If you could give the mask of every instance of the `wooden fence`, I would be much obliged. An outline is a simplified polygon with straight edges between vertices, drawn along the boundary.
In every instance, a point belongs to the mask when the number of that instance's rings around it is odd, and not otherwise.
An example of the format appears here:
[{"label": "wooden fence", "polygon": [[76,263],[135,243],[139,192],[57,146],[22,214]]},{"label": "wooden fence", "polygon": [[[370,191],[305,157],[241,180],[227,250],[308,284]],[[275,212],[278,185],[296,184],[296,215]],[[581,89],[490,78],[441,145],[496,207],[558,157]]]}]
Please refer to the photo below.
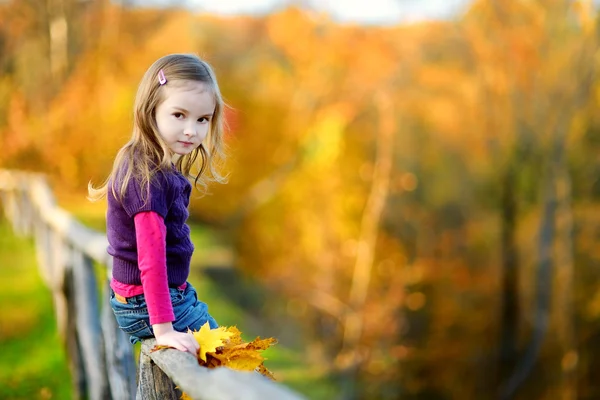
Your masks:
[{"label": "wooden fence", "polygon": [[[39,269],[46,284],[51,289],[59,334],[67,351],[73,382],[74,398],[128,400],[135,399],[177,399],[173,382],[193,399],[205,400],[262,399],[294,400],[303,398],[282,385],[270,381],[258,374],[234,371],[226,368],[208,369],[199,366],[191,354],[169,349],[153,352],[148,351],[154,346],[154,340],[146,340],[142,346],[139,367],[139,387],[136,379],[137,369],[131,345],[126,334],[119,330],[108,304],[109,282],[112,260],[106,251],[108,244],[105,235],[87,228],[67,212],[56,205],[54,197],[43,175],[16,171],[0,170],[0,200],[6,219],[11,223],[16,235],[34,237]],[[102,271],[98,280],[98,270]]]}]

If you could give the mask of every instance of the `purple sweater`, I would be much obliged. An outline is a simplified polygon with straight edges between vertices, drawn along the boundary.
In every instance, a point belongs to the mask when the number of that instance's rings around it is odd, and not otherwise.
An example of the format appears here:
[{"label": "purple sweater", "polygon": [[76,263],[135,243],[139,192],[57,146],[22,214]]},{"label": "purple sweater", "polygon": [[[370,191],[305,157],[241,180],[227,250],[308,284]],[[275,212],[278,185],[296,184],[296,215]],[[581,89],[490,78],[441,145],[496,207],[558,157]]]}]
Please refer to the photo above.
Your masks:
[{"label": "purple sweater", "polygon": [[108,251],[113,257],[113,278],[122,283],[133,285],[141,285],[140,271],[138,267],[138,259],[134,217],[138,213],[144,211],[154,211],[164,218],[166,229],[166,254],[168,283],[170,287],[177,287],[185,283],[188,277],[190,268],[190,262],[194,247],[190,239],[190,230],[186,222],[189,215],[188,208],[191,191],[191,184],[184,176],[173,168],[173,171],[158,172],[152,180],[147,194],[145,187],[141,187],[135,179],[131,179],[124,195],[122,204],[113,195],[110,186],[108,191],[107,228],[107,236],[109,244]]}]

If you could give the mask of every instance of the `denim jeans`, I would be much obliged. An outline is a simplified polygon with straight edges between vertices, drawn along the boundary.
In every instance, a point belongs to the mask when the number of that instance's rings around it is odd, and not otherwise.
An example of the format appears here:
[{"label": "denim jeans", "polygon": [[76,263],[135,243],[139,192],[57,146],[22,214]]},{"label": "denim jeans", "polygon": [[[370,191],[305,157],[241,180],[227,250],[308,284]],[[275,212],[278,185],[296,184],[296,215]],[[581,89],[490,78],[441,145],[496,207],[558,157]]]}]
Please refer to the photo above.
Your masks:
[{"label": "denim jeans", "polygon": [[[217,328],[218,325],[214,318],[208,313],[208,307],[205,303],[198,301],[196,289],[188,282],[185,289],[169,288],[171,300],[175,317],[175,321],[173,321],[173,327],[176,331],[185,332],[189,329],[195,331],[199,330],[201,326],[208,322],[211,329]],[[152,326],[150,324],[148,311],[145,298],[143,294],[127,298],[127,305],[116,300],[114,292],[111,289],[110,303],[120,329],[129,335],[131,343],[134,344],[146,338],[154,337]]]}]

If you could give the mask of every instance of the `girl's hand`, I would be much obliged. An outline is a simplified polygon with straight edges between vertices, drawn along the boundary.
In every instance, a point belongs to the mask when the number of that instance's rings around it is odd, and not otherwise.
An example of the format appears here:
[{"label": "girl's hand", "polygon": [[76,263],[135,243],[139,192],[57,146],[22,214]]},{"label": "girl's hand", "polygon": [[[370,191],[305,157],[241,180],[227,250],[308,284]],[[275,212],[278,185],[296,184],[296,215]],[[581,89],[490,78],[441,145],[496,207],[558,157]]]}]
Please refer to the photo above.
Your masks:
[{"label": "girl's hand", "polygon": [[192,334],[180,332],[174,330],[171,322],[156,324],[152,325],[156,339],[158,345],[170,346],[181,351],[186,351],[196,356],[199,349],[199,345]]}]

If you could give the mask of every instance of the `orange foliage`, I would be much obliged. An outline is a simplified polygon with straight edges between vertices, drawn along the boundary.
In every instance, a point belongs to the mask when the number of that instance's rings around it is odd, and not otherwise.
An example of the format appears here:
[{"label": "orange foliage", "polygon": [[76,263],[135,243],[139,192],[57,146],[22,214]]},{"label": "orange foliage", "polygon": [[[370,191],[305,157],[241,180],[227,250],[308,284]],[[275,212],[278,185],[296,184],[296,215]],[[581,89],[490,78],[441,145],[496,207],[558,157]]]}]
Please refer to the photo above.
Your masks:
[{"label": "orange foliage", "polygon": [[[224,97],[232,108],[228,111],[231,179],[228,185],[211,188],[213,195],[191,201],[192,218],[227,228],[236,247],[238,266],[287,298],[285,308],[301,319],[316,350],[309,352],[313,362],[337,373],[347,373],[345,355],[340,353],[347,313],[359,312],[363,326],[356,368],[363,398],[378,398],[395,390],[430,397],[483,398],[496,389],[487,372],[496,368],[501,247],[501,179],[508,163],[516,161],[515,194],[519,216],[517,240],[523,271],[522,300],[532,299],[537,223],[540,214],[539,185],[548,156],[549,139],[558,127],[565,126],[580,227],[575,239],[579,255],[582,295],[578,302],[588,320],[599,315],[600,302],[588,283],[600,277],[590,266],[598,261],[597,240],[597,134],[600,121],[595,115],[600,91],[595,75],[581,73],[579,60],[596,61],[595,14],[579,2],[560,14],[560,1],[477,1],[456,21],[385,27],[343,26],[293,7],[260,18],[195,15],[186,12],[123,8],[106,1],[104,9],[80,9],[72,23],[87,39],[77,45],[65,77],[52,81],[46,62],[24,62],[40,59],[45,42],[38,37],[41,14],[24,2],[0,3],[0,43],[9,62],[0,57],[0,166],[34,168],[48,172],[67,190],[84,192],[88,180],[100,181],[109,172],[115,152],[130,136],[134,91],[143,71],[154,59],[168,52],[195,51],[214,65]],[[365,207],[377,167],[376,142],[384,119],[393,124],[393,168],[373,255],[367,298],[360,310],[349,309],[348,295],[359,247]],[[218,340],[202,361],[212,365],[235,359],[238,349],[266,345],[262,342],[219,350]],[[373,102],[378,95],[390,99],[389,118],[382,118]],[[542,380],[554,375],[541,368],[536,375]],[[587,327],[581,329],[592,338],[597,332]],[[591,368],[593,360],[583,361],[584,368]],[[243,360],[253,365],[257,356]],[[533,399],[541,393],[531,388]],[[553,358],[552,348],[543,355]]]}]

